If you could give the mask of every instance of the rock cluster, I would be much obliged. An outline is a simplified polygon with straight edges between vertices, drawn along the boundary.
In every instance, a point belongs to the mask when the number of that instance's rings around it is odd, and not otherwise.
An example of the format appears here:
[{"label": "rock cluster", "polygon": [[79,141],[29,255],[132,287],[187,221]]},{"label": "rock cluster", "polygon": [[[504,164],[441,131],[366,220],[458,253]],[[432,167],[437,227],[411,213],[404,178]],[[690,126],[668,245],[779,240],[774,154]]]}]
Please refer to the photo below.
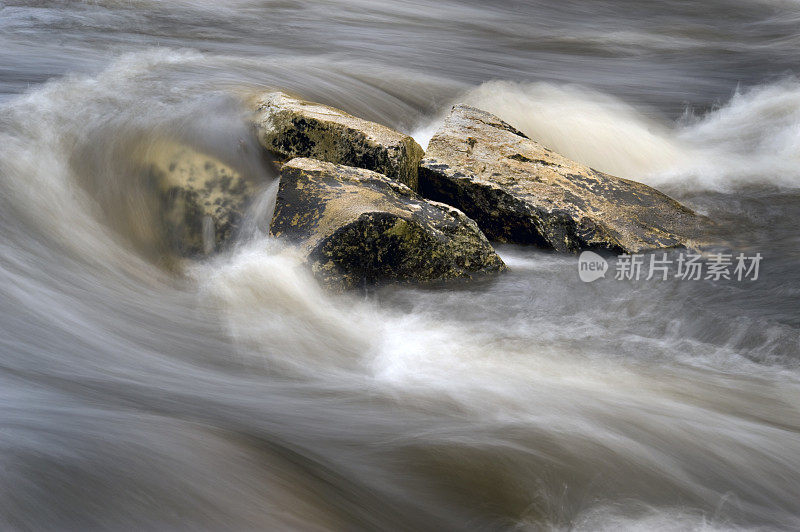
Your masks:
[{"label": "rock cluster", "polygon": [[[298,248],[318,280],[329,289],[344,290],[366,284],[406,282],[426,283],[501,273],[506,267],[488,241],[530,245],[558,252],[576,252],[587,249],[634,253],[650,250],[695,246],[709,221],[658,191],[640,183],[602,173],[549,150],[494,115],[472,107],[456,105],[430,143],[427,153],[409,136],[327,106],[273,91],[252,100],[253,126],[260,144],[281,162],[280,181],[270,233]],[[203,255],[220,248],[234,232],[257,186],[218,160],[184,146],[175,146],[149,165],[149,172],[162,197],[164,217],[176,250],[185,255]]]}]

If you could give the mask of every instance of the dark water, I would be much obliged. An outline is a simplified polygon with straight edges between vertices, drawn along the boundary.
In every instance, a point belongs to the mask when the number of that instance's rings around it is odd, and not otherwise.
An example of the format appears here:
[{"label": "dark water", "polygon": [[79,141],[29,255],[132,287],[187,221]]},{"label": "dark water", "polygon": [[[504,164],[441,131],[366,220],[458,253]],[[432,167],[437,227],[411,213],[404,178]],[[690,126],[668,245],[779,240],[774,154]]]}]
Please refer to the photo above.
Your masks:
[{"label": "dark water", "polygon": [[[800,527],[800,151],[800,4],[793,1],[542,2],[278,1],[0,2],[0,524],[1,529],[379,529],[383,530],[568,529],[586,530],[789,529]],[[275,87],[288,89],[414,134],[424,144],[451,103],[462,100],[494,112],[552,148],[606,171],[654,185],[715,219],[730,251],[764,255],[758,281],[579,281],[576,260],[513,247],[499,249],[512,271],[495,281],[436,289],[383,289],[349,297],[324,295],[285,249],[263,235],[273,176],[249,136],[238,100],[251,91]],[[252,227],[231,253],[178,272],[161,268],[136,157],[167,137],[189,142],[263,179],[264,195],[252,211]]]}]

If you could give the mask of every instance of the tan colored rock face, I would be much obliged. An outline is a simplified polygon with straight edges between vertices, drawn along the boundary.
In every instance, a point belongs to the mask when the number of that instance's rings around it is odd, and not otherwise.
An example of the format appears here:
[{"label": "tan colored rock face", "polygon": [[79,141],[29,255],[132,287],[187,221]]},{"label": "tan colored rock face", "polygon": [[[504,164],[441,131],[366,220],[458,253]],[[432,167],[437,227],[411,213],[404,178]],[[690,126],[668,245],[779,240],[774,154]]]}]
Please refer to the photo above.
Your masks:
[{"label": "tan colored rock face", "polygon": [[458,104],[432,139],[420,168],[420,193],[427,198],[453,205],[474,219],[490,240],[521,244],[531,244],[559,251],[575,252],[584,249],[605,249],[615,252],[634,252],[690,245],[701,233],[706,220],[667,196],[643,184],[605,174],[566,158],[542,146],[490,113]]},{"label": "tan colored rock face", "polygon": [[471,277],[481,274],[502,271],[505,267],[475,223],[458,210],[448,206],[424,200],[404,185],[372,171],[308,159],[294,159],[283,165],[275,211],[270,230],[271,234],[298,245],[307,259],[315,276],[327,287],[338,290],[353,288],[363,283],[386,282],[423,282]]},{"label": "tan colored rock face", "polygon": [[238,172],[212,156],[199,152],[188,146],[171,142],[165,142],[147,151],[142,162],[158,194],[168,244],[183,256],[205,255],[222,247],[230,238],[238,227],[247,204],[255,193],[256,185]]},{"label": "tan colored rock face", "polygon": [[256,110],[255,123],[259,140],[263,147],[287,157],[305,157],[372,170],[386,175],[403,183],[416,191],[418,164],[424,153],[421,147],[409,136],[395,131],[385,126],[355,117],[335,108],[298,99],[281,92],[274,92],[256,97],[253,105]]}]

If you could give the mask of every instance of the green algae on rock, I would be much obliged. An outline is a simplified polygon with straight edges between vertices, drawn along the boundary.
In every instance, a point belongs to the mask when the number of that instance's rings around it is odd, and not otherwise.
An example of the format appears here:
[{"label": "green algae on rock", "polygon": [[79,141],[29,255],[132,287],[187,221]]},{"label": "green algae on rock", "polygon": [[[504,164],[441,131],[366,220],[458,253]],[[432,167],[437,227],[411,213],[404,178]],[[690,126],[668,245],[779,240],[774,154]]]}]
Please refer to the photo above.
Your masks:
[{"label": "green algae on rock", "polygon": [[413,190],[417,189],[418,164],[425,152],[411,137],[379,124],[358,118],[332,107],[299,99],[280,92],[272,92],[257,97],[254,101],[256,111],[255,124],[259,141],[264,148],[278,153],[286,158],[305,157],[372,170],[404,183]]},{"label": "green algae on rock", "polygon": [[504,270],[505,266],[475,223],[460,211],[444,204],[424,200],[406,186],[373,171],[304,158],[288,161],[282,168],[276,206],[270,229],[271,234],[297,245],[310,265],[313,273],[324,286],[336,290],[346,290],[365,283],[392,282],[427,282],[462,278],[467,279]]},{"label": "green algae on rock", "polygon": [[430,143],[419,173],[419,190],[424,197],[453,205],[474,219],[491,240],[519,244],[530,244],[558,251],[575,252],[584,249],[603,249],[615,252],[636,253],[649,250],[693,246],[708,220],[654,189],[638,182],[612,176],[570,160],[544,147],[492,114],[469,106],[456,105]]},{"label": "green algae on rock", "polygon": [[167,141],[147,150],[143,158],[142,163],[157,194],[167,245],[180,255],[189,257],[207,255],[224,247],[239,226],[246,207],[256,191],[256,183],[213,156],[203,153],[183,144]]}]

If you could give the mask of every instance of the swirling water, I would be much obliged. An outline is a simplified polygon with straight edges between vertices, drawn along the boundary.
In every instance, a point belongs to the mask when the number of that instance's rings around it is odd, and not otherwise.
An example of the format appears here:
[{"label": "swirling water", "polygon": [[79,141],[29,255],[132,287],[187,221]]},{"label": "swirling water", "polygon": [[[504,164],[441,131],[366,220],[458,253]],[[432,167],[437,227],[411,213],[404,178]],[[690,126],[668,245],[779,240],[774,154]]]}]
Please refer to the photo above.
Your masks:
[{"label": "swirling water", "polygon": [[[336,0],[98,1],[0,1],[0,527],[4,529],[436,529],[787,529],[800,527],[800,87],[800,4],[790,0],[524,2]],[[239,103],[240,95],[277,86],[413,133],[424,145],[450,104],[461,100],[491,110],[554,149],[601,169],[652,184],[718,221],[732,250],[765,256],[758,281],[579,281],[576,260],[521,248],[501,247],[511,272],[491,282],[428,288],[386,288],[342,296],[324,294],[297,263],[263,233],[275,177],[251,139]],[[263,181],[263,193],[233,251],[178,272],[162,265],[146,191],[135,170],[137,154],[169,136],[204,148]]]}]

